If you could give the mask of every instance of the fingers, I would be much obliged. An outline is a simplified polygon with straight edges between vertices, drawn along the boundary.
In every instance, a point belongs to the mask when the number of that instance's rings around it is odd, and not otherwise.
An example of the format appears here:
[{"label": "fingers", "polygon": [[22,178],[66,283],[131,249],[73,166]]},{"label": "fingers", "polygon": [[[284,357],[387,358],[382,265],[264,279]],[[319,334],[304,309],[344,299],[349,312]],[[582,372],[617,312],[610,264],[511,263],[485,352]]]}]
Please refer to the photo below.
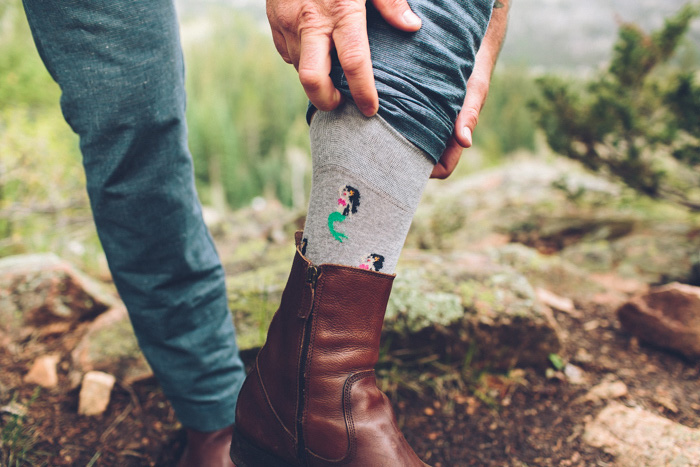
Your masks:
[{"label": "fingers", "polygon": [[460,112],[455,125],[454,138],[459,145],[464,148],[468,148],[472,146],[473,143],[472,139],[472,135],[478,121],[479,111],[475,108],[471,106],[472,104],[465,101],[465,105]]},{"label": "fingers", "polygon": [[444,179],[451,175],[455,169],[460,159],[462,152],[462,148],[455,138],[451,138],[439,161],[435,166],[429,178]]},{"label": "fingers", "polygon": [[310,32],[301,36],[300,53],[298,67],[299,79],[310,101],[319,109],[323,111],[328,111],[337,107],[341,100],[341,94],[335,87],[329,75],[331,67],[331,59],[330,55],[331,45],[330,38],[324,34],[314,34]]},{"label": "fingers", "polygon": [[339,22],[333,33],[333,41],[336,47],[338,58],[343,69],[353,98],[360,111],[366,116],[375,115],[378,109],[378,95],[375,85],[366,26],[365,11],[364,8],[343,18],[343,21]]},{"label": "fingers", "polygon": [[[311,102],[320,110],[333,110],[342,100],[340,92],[335,89],[329,76],[331,65],[330,53],[333,44],[355,103],[364,115],[369,116],[376,114],[379,102],[373,74],[367,31],[365,0],[349,0],[341,3],[330,0],[267,0],[267,10],[276,48],[284,60],[297,68],[300,80]],[[381,7],[398,27],[409,30],[417,29],[419,25],[404,0],[376,0],[383,3]],[[399,19],[404,12],[407,19]]]},{"label": "fingers", "polygon": [[392,26],[401,30],[409,32],[417,31],[421,26],[421,20],[410,8],[406,0],[371,0],[384,19]]},{"label": "fingers", "polygon": [[479,77],[478,70],[475,70],[468,82],[465,100],[455,123],[454,136],[456,140],[462,147],[467,148],[472,147],[472,135],[478,122],[480,112],[484,105],[489,91],[489,81]]}]

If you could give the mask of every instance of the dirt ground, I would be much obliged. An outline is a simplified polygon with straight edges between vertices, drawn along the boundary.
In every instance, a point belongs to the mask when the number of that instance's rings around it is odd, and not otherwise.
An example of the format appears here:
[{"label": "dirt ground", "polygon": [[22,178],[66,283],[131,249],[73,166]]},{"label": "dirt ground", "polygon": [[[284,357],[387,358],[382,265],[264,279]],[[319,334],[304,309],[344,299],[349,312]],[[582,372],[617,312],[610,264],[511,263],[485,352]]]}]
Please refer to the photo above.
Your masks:
[{"label": "dirt ground", "polygon": [[[641,345],[619,330],[612,305],[579,304],[580,316],[557,312],[556,319],[567,337],[561,357],[584,371],[586,382],[576,385],[552,368],[548,377],[543,369],[515,369],[506,374],[446,364],[428,356],[412,362],[397,355],[385,355],[378,366],[380,386],[392,397],[403,432],[422,459],[434,467],[457,466],[613,466],[615,459],[581,442],[582,427],[604,407],[606,401],[582,401],[581,396],[611,373],[626,384],[630,393],[621,399],[625,404],[640,406],[690,427],[700,427],[700,363],[687,361],[676,355]],[[71,335],[40,340],[30,338],[12,351],[0,348],[0,406],[16,401],[29,406],[28,413],[20,425],[14,426],[15,416],[4,414],[0,428],[3,438],[5,462],[9,464],[8,452],[21,460],[11,465],[52,466],[167,466],[174,464],[183,447],[183,432],[155,380],[145,380],[130,387],[116,386],[106,414],[95,418],[77,416],[78,390],[68,390],[67,361],[60,362],[59,388],[37,391],[34,385],[22,383],[22,378],[38,352],[56,351],[70,344]]]}]

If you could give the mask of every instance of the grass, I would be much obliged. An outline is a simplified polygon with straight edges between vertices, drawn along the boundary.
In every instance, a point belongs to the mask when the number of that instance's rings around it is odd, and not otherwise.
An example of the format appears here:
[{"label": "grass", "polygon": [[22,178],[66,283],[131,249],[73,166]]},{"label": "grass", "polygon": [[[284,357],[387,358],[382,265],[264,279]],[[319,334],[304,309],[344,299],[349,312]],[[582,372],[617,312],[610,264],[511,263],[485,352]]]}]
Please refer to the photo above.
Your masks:
[{"label": "grass", "polygon": [[46,453],[36,451],[34,448],[37,442],[37,437],[34,427],[27,423],[27,413],[29,408],[39,396],[41,387],[37,387],[28,402],[24,405],[17,402],[16,393],[7,407],[13,407],[14,409],[4,414],[0,431],[0,465],[7,467],[21,467],[26,466],[39,467],[47,465],[45,461],[41,461],[41,457],[46,457]]}]

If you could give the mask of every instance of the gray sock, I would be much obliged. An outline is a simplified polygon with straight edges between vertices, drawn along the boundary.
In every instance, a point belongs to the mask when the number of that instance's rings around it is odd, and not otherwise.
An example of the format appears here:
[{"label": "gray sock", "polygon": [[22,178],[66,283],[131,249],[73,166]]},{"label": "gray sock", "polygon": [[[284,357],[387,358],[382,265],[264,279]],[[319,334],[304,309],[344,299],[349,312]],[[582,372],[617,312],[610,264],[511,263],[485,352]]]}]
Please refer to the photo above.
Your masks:
[{"label": "gray sock", "polygon": [[312,186],[309,206],[304,232],[304,251],[308,259],[315,264],[334,263],[389,273],[394,271],[415,211],[434,164],[430,157],[411,143],[378,116],[368,118],[362,115],[353,103],[349,102],[331,112],[317,111],[313,118],[310,131],[313,166]]}]

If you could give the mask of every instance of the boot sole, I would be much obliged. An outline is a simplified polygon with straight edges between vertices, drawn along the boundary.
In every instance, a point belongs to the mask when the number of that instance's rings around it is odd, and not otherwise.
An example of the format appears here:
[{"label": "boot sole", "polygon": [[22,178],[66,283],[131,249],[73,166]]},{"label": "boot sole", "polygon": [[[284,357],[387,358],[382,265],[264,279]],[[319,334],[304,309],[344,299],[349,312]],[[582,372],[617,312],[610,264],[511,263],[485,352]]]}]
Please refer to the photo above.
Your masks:
[{"label": "boot sole", "polygon": [[295,467],[295,466],[261,449],[250,442],[242,435],[238,431],[234,425],[230,454],[231,459],[237,467]]}]

